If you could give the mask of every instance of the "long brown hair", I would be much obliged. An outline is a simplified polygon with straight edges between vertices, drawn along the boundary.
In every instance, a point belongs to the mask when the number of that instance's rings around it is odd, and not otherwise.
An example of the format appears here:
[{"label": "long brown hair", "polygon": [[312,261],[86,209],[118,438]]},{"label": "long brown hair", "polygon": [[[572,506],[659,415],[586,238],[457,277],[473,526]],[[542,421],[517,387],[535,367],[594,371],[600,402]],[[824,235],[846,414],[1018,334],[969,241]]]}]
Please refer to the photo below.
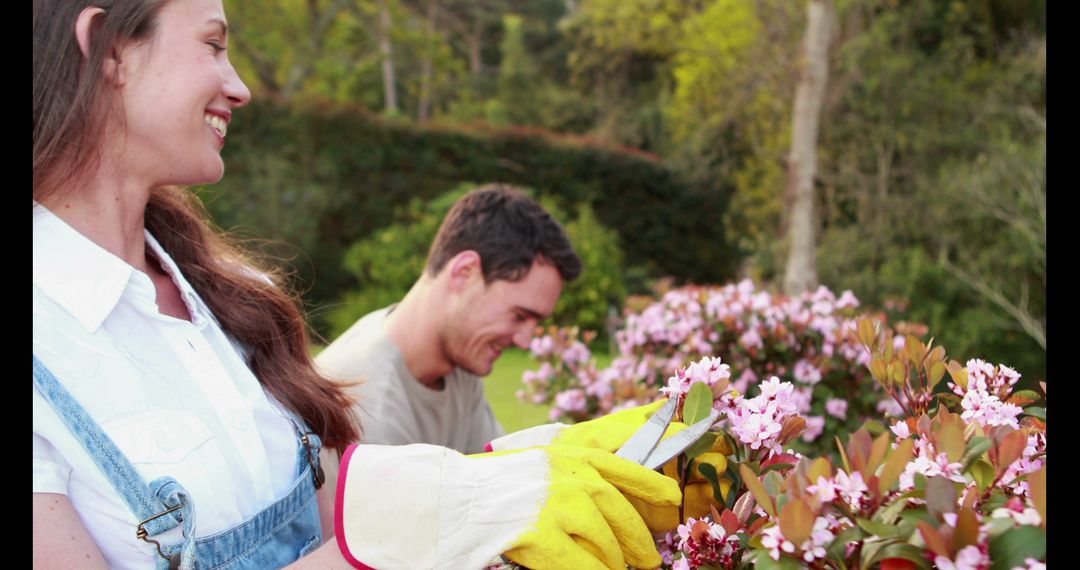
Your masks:
[{"label": "long brown hair", "polygon": [[[359,439],[359,424],[351,410],[352,401],[337,384],[319,374],[309,353],[307,326],[296,295],[286,292],[282,285],[266,282],[264,276],[281,283],[281,274],[256,265],[254,259],[212,226],[199,199],[181,187],[169,186],[152,189],[145,213],[145,225],[169,254],[227,332],[247,349],[247,363],[266,390],[310,424],[326,445],[340,450]],[[157,15],[167,0],[34,0],[34,162],[33,185],[34,199],[40,202],[70,186],[76,177],[95,169],[99,158],[96,147],[107,119],[111,92],[102,85],[102,60],[118,42],[146,40],[155,33]],[[72,29],[79,13],[90,5],[106,9],[94,20],[88,57],[84,59]]]}]

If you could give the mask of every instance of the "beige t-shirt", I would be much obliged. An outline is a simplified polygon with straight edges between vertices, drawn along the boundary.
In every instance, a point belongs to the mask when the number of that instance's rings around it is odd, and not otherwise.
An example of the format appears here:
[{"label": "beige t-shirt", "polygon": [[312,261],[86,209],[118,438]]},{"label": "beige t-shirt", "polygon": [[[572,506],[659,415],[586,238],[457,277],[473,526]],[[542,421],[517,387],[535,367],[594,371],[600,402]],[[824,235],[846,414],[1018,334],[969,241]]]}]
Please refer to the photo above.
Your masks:
[{"label": "beige t-shirt", "polygon": [[358,412],[363,432],[362,443],[396,445],[423,443],[445,446],[465,453],[481,453],[488,442],[504,434],[504,430],[495,417],[484,395],[482,378],[458,368],[446,376],[443,390],[433,390],[423,385],[409,372],[401,352],[385,332],[382,323],[393,306],[368,313],[318,355],[316,361],[325,374],[340,380],[349,381],[361,380],[361,385],[350,388],[351,394],[359,399]]}]

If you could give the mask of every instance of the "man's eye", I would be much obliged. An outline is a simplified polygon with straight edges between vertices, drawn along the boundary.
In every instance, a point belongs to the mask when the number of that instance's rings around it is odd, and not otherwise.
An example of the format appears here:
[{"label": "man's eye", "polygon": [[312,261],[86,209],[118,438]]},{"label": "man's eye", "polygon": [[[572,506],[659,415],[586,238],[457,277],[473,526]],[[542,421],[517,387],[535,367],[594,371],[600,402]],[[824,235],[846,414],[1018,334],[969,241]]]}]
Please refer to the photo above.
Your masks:
[{"label": "man's eye", "polygon": [[215,53],[219,53],[224,51],[228,49],[216,41],[205,42],[209,45],[214,49]]}]

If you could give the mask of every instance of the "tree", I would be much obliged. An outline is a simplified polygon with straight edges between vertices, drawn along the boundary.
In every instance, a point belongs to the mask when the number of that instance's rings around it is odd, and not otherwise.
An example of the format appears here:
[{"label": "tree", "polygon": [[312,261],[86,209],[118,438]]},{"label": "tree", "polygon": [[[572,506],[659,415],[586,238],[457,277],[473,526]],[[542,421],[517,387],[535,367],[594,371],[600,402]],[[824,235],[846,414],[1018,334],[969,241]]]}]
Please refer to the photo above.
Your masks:
[{"label": "tree", "polygon": [[817,221],[814,208],[815,196],[814,190],[817,159],[818,132],[828,75],[828,48],[832,34],[834,12],[831,0],[810,0],[807,5],[807,27],[804,46],[804,59],[800,68],[793,115],[792,142],[788,168],[787,201],[790,213],[787,236],[790,248],[784,279],[784,292],[789,295],[796,295],[814,288],[818,285],[815,236]]}]

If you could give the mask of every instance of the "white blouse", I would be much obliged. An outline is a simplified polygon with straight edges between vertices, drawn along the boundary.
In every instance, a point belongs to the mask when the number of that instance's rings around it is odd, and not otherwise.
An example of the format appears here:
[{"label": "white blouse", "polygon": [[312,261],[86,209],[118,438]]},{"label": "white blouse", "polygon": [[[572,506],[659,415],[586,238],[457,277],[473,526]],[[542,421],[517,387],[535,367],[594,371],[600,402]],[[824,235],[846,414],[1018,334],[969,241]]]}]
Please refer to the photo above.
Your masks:
[{"label": "white blouse", "polygon": [[[197,517],[196,537],[208,536],[238,524],[282,496],[294,480],[298,439],[280,405],[264,390],[242,359],[242,350],[221,329],[215,318],[155,239],[146,231],[146,242],[179,289],[192,322],[159,314],[151,278],[104,250],[42,206],[35,204],[33,226],[33,352],[108,434],[147,483],[165,474],[174,477],[192,496]],[[152,568],[158,555],[151,544],[135,539],[137,520],[36,386],[33,391],[33,492],[66,494],[111,568]],[[164,543],[181,540],[179,527],[161,535]]]}]

